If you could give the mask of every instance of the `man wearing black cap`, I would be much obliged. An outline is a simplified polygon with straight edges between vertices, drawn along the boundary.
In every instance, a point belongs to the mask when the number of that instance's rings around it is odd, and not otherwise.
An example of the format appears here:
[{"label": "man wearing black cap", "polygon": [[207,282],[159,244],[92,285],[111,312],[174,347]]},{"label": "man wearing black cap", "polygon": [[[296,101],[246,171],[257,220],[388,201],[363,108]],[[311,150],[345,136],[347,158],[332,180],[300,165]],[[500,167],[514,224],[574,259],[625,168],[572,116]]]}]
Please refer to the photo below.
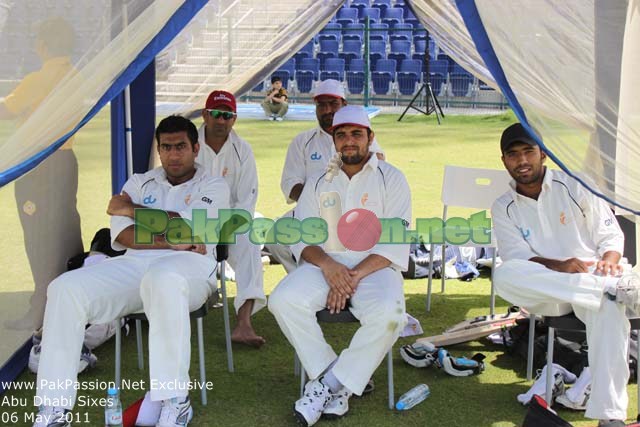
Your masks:
[{"label": "man wearing black cap", "polygon": [[271,86],[262,104],[262,107],[269,120],[282,121],[288,110],[288,99],[287,90],[283,86],[281,78],[277,76],[272,76],[271,81]]},{"label": "man wearing black cap", "polygon": [[545,304],[570,303],[578,318],[585,323],[589,350],[589,365],[592,378],[591,396],[586,406],[586,417],[598,419],[600,427],[624,426],[628,401],[626,386],[629,376],[627,357],[630,325],[625,313],[626,307],[637,313],[640,302],[640,278],[634,274],[623,273],[621,262],[624,243],[624,236],[609,206],[564,172],[550,169],[544,166],[546,155],[523,126],[518,123],[506,128],[501,139],[502,162],[513,179],[509,191],[495,201],[492,207],[493,224],[503,264],[496,269],[494,280],[497,293],[511,303],[528,308],[533,312]]}]

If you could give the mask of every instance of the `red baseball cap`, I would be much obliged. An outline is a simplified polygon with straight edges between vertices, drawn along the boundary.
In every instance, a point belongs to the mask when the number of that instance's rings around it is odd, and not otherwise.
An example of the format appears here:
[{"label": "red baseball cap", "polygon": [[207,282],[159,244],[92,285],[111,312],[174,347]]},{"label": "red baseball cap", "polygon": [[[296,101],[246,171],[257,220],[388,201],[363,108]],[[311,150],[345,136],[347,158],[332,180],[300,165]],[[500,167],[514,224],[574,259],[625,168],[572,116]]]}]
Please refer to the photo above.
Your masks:
[{"label": "red baseball cap", "polygon": [[229,92],[225,91],[216,90],[216,91],[211,92],[207,99],[205,106],[206,109],[214,109],[221,106],[226,106],[230,108],[232,112],[237,112],[236,104],[236,100],[233,94]]}]

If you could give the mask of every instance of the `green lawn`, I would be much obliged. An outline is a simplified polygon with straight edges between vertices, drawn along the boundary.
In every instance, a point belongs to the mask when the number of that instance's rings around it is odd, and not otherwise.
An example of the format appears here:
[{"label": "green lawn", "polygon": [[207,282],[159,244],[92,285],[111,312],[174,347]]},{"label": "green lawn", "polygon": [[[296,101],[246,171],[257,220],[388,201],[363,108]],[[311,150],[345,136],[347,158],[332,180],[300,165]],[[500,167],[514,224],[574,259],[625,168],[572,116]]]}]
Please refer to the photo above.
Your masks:
[{"label": "green lawn", "polygon": [[[394,362],[396,397],[418,383],[428,383],[432,393],[426,402],[403,414],[387,410],[386,367],[385,363],[375,372],[376,390],[371,396],[351,400],[348,417],[330,424],[342,426],[512,426],[521,424],[526,410],[516,401],[516,395],[527,390],[530,384],[525,381],[525,361],[504,354],[499,346],[480,341],[447,347],[455,355],[471,355],[479,350],[487,355],[486,371],[482,375],[463,378],[450,377],[435,368],[418,370],[405,364],[396,352],[400,344],[411,343],[414,339],[401,339],[395,347]],[[212,310],[205,319],[207,378],[214,384],[206,409],[201,406],[198,392],[190,394],[196,411],[192,426],[294,426],[291,407],[297,396],[299,379],[293,375],[293,352],[270,313],[265,308],[254,317],[255,328],[268,339],[261,351],[234,346],[236,373],[227,373],[221,310]],[[452,164],[477,167],[500,168],[498,141],[501,130],[514,121],[513,114],[495,116],[448,116],[439,127],[434,117],[410,116],[398,124],[396,115],[382,115],[373,119],[373,126],[390,162],[404,171],[411,186],[414,218],[441,215],[440,189],[444,164]],[[108,114],[102,113],[77,136],[76,150],[80,163],[79,209],[83,219],[83,237],[87,244],[97,227],[109,224],[104,212],[110,191]],[[308,122],[239,120],[235,127],[239,134],[251,143],[256,157],[260,179],[259,211],[266,216],[276,217],[288,209],[280,192],[279,184],[286,148],[295,134],[314,125]],[[462,319],[488,312],[489,280],[485,277],[473,282],[448,281],[446,294],[435,293],[431,314],[425,311],[426,280],[407,280],[404,285],[408,312],[420,320],[427,335],[434,335]],[[0,248],[5,255],[9,248],[20,248],[22,239],[13,200],[13,191],[9,185],[0,192],[0,217],[13,226],[2,233]],[[28,290],[25,255],[19,249],[13,262],[2,262],[7,266],[1,292]],[[80,377],[84,381],[113,380],[114,352],[113,340],[96,351],[100,361],[96,368]],[[148,380],[147,373],[136,370],[135,339],[133,334],[123,339],[123,373],[131,380]],[[333,325],[325,328],[328,340],[344,347],[355,329],[355,325]],[[265,272],[265,288],[268,295],[285,273],[280,266],[268,266]],[[102,407],[75,407],[83,420],[86,412],[91,426],[102,426]],[[561,411],[561,415],[577,426],[594,425],[582,419],[582,414]],[[139,391],[123,390],[123,403],[127,406],[142,395]],[[630,389],[630,419],[636,407],[634,384]],[[192,376],[197,377],[197,346],[193,345]],[[34,392],[10,392],[5,395],[31,399]],[[24,410],[0,405],[0,412],[18,411],[22,421]],[[34,382],[36,376],[25,371],[18,380]],[[83,396],[104,397],[107,392],[83,392]],[[470,211],[453,209],[448,215],[469,215]],[[498,311],[506,309],[505,301],[498,301]]]}]

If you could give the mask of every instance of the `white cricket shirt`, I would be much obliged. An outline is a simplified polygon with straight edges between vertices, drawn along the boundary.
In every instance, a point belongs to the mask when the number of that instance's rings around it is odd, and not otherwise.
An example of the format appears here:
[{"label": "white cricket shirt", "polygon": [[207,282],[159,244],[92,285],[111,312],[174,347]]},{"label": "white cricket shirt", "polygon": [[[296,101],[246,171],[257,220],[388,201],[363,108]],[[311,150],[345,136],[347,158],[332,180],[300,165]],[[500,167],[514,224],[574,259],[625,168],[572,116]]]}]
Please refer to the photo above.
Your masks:
[{"label": "white cricket shirt", "polygon": [[[380,161],[375,155],[371,155],[369,160],[360,172],[354,175],[351,179],[341,170],[331,183],[324,180],[324,173],[312,178],[305,186],[297,205],[294,217],[301,220],[311,217],[321,217],[319,200],[322,192],[337,191],[341,198],[342,214],[356,208],[363,208],[373,212],[379,218],[399,218],[404,221],[405,227],[411,223],[411,198],[410,189],[405,177],[402,172],[384,161]],[[370,254],[376,254],[384,257],[391,261],[393,267],[399,270],[406,270],[409,256],[409,244],[378,244],[367,251],[354,251],[348,250],[344,253],[329,253],[334,258],[355,265],[365,258]],[[302,242],[291,246],[292,252],[296,259],[300,261],[302,251],[307,245]]]},{"label": "white cricket shirt", "polygon": [[559,260],[563,260],[574,257],[584,260],[599,260],[606,251],[614,251],[623,253],[624,237],[615,217],[605,201],[595,196],[564,172],[546,168],[541,191],[537,201],[516,192],[515,181],[511,181],[511,189],[495,201],[492,207],[493,228],[496,234],[500,255],[503,260],[518,259],[528,260],[533,257],[541,257]]},{"label": "white cricket shirt", "polygon": [[[164,170],[161,166],[143,174],[134,174],[125,184],[122,191],[127,193],[131,198],[133,203],[146,207],[179,213],[182,218],[192,219],[192,209],[207,209],[207,218],[218,218],[218,209],[229,209],[229,188],[224,179],[209,176],[200,165],[196,164],[196,173],[192,179],[179,185],[172,185],[167,179]],[[124,216],[111,216],[111,243],[113,248],[117,250],[127,249],[128,254],[135,253],[164,254],[173,250],[152,249],[144,250],[128,249],[114,240],[125,229],[134,224],[134,219]],[[214,254],[215,245],[207,245],[207,254]]]}]

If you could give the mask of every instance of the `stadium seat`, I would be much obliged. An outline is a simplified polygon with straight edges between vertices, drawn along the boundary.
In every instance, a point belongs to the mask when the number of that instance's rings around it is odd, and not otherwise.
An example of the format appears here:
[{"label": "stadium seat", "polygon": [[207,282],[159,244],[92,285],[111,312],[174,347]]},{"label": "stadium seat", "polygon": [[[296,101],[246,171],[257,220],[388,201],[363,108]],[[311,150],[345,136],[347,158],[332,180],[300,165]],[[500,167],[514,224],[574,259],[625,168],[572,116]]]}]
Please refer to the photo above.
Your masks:
[{"label": "stadium seat", "polygon": [[451,89],[453,96],[460,97],[467,96],[470,91],[470,86],[473,82],[473,78],[471,74],[466,72],[464,73],[450,73],[449,78]]},{"label": "stadium seat", "polygon": [[350,7],[358,9],[359,13],[358,15],[361,19],[362,17],[362,10],[370,7],[370,0],[352,0],[351,3]]},{"label": "stadium seat", "polygon": [[414,95],[416,88],[416,84],[419,80],[419,74],[413,71],[405,72],[401,71],[397,73],[398,87],[398,91],[403,95]]},{"label": "stadium seat", "polygon": [[298,61],[304,58],[306,58],[313,57],[314,53],[314,42],[310,41],[299,50],[294,56],[295,60]]},{"label": "stadium seat", "polygon": [[[334,22],[330,22],[321,30],[320,35],[334,35],[336,40],[340,42],[342,35],[342,26],[340,23]],[[318,40],[320,40],[319,37]]]},{"label": "stadium seat", "polygon": [[391,42],[391,47],[390,51],[387,55],[387,58],[396,60],[399,65],[402,60],[410,59],[411,51],[411,42],[407,41],[398,40]]},{"label": "stadium seat", "polygon": [[436,73],[432,72],[429,77],[429,81],[431,85],[433,91],[436,96],[438,96],[442,91],[442,87],[446,82],[446,77],[441,73]]},{"label": "stadium seat", "polygon": [[394,25],[390,33],[390,39],[393,43],[394,40],[400,40],[411,41],[412,37],[413,27],[409,24],[404,23],[400,23]]},{"label": "stadium seat", "polygon": [[375,64],[375,71],[380,72],[386,72],[390,73],[392,81],[395,81],[395,76],[397,69],[397,61],[392,59],[379,59]]},{"label": "stadium seat", "polygon": [[419,53],[423,53],[426,51],[427,43],[425,40],[414,40],[414,52]]},{"label": "stadium seat", "polygon": [[358,23],[354,23],[352,24],[348,24],[345,28],[343,34],[343,40],[358,40],[362,42],[364,35],[364,24]]},{"label": "stadium seat", "polygon": [[448,61],[444,60],[433,60],[435,61],[430,61],[429,68],[429,72],[438,73],[446,77],[448,73],[449,69],[449,65]]},{"label": "stadium seat", "polygon": [[468,74],[468,71],[466,70],[458,64],[457,63],[453,63],[453,64],[450,71],[453,73],[457,73],[461,74],[466,73]]},{"label": "stadium seat", "polygon": [[347,85],[348,89],[351,94],[359,94],[363,93],[365,81],[364,76],[364,72],[360,71],[346,71],[346,77]]},{"label": "stadium seat", "polygon": [[292,81],[293,80],[296,68],[296,62],[294,58],[291,58],[288,60],[283,64],[279,67],[279,70],[285,70],[289,72],[289,77]]},{"label": "stadium seat", "polygon": [[339,45],[337,41],[331,40],[320,40],[320,50],[316,53],[316,57],[319,61],[319,65],[320,69],[324,69],[326,59],[333,58],[337,58],[338,56]]},{"label": "stadium seat", "polygon": [[397,24],[403,23],[403,8],[392,7],[385,9],[382,13],[382,22],[387,24],[391,27]]},{"label": "stadium seat", "polygon": [[381,8],[381,14],[385,12],[383,11],[391,7],[391,1],[389,0],[373,0],[371,7]]},{"label": "stadium seat", "polygon": [[422,65],[421,61],[417,60],[410,59],[406,59],[401,62],[399,71],[404,72],[413,72],[419,75],[422,73]]},{"label": "stadium seat", "polygon": [[365,23],[366,19],[366,17],[369,17],[370,23],[371,24],[378,23],[380,20],[380,9],[376,8],[364,8],[360,14],[360,23]]},{"label": "stadium seat", "polygon": [[296,81],[298,90],[302,93],[309,93],[311,90],[313,81],[315,80],[314,76],[314,72],[310,70],[298,70],[296,73]]},{"label": "stadium seat", "polygon": [[390,89],[390,83],[395,81],[396,69],[396,61],[392,59],[379,59],[376,64],[376,70],[371,73],[372,77],[373,89],[376,94],[383,95],[388,93]]},{"label": "stadium seat", "polygon": [[381,23],[370,24],[369,38],[370,42],[376,40],[383,41],[386,43],[388,39],[389,27],[387,24]]},{"label": "stadium seat", "polygon": [[361,54],[362,52],[362,42],[357,40],[345,40],[343,44],[342,52],[349,53],[354,53]]},{"label": "stadium seat", "polygon": [[[402,7],[404,12],[403,17],[405,23],[409,23],[413,25],[415,28],[416,24],[422,25],[410,8],[406,5]],[[398,7],[398,5],[396,2],[396,7]]]},{"label": "stadium seat", "polygon": [[380,59],[386,59],[386,42],[377,40],[371,40],[369,47],[369,52],[370,64],[374,64]]},{"label": "stadium seat", "polygon": [[350,63],[348,67],[348,71],[360,72],[364,72],[365,68],[365,63],[364,59],[353,59]]},{"label": "stadium seat", "polygon": [[320,67],[319,60],[315,58],[304,58],[301,62],[296,65],[296,81],[298,74],[302,71],[311,71],[313,74],[313,80],[317,80],[319,76],[319,69]]},{"label": "stadium seat", "polygon": [[344,26],[348,24],[358,22],[358,8],[343,7],[337,11],[337,22]]},{"label": "stadium seat", "polygon": [[415,60],[419,60],[420,62],[424,64],[425,53],[414,52],[411,59]]},{"label": "stadium seat", "polygon": [[340,58],[330,58],[326,59],[324,68],[320,75],[320,80],[332,79],[342,81],[344,80],[345,66],[345,60]]}]

